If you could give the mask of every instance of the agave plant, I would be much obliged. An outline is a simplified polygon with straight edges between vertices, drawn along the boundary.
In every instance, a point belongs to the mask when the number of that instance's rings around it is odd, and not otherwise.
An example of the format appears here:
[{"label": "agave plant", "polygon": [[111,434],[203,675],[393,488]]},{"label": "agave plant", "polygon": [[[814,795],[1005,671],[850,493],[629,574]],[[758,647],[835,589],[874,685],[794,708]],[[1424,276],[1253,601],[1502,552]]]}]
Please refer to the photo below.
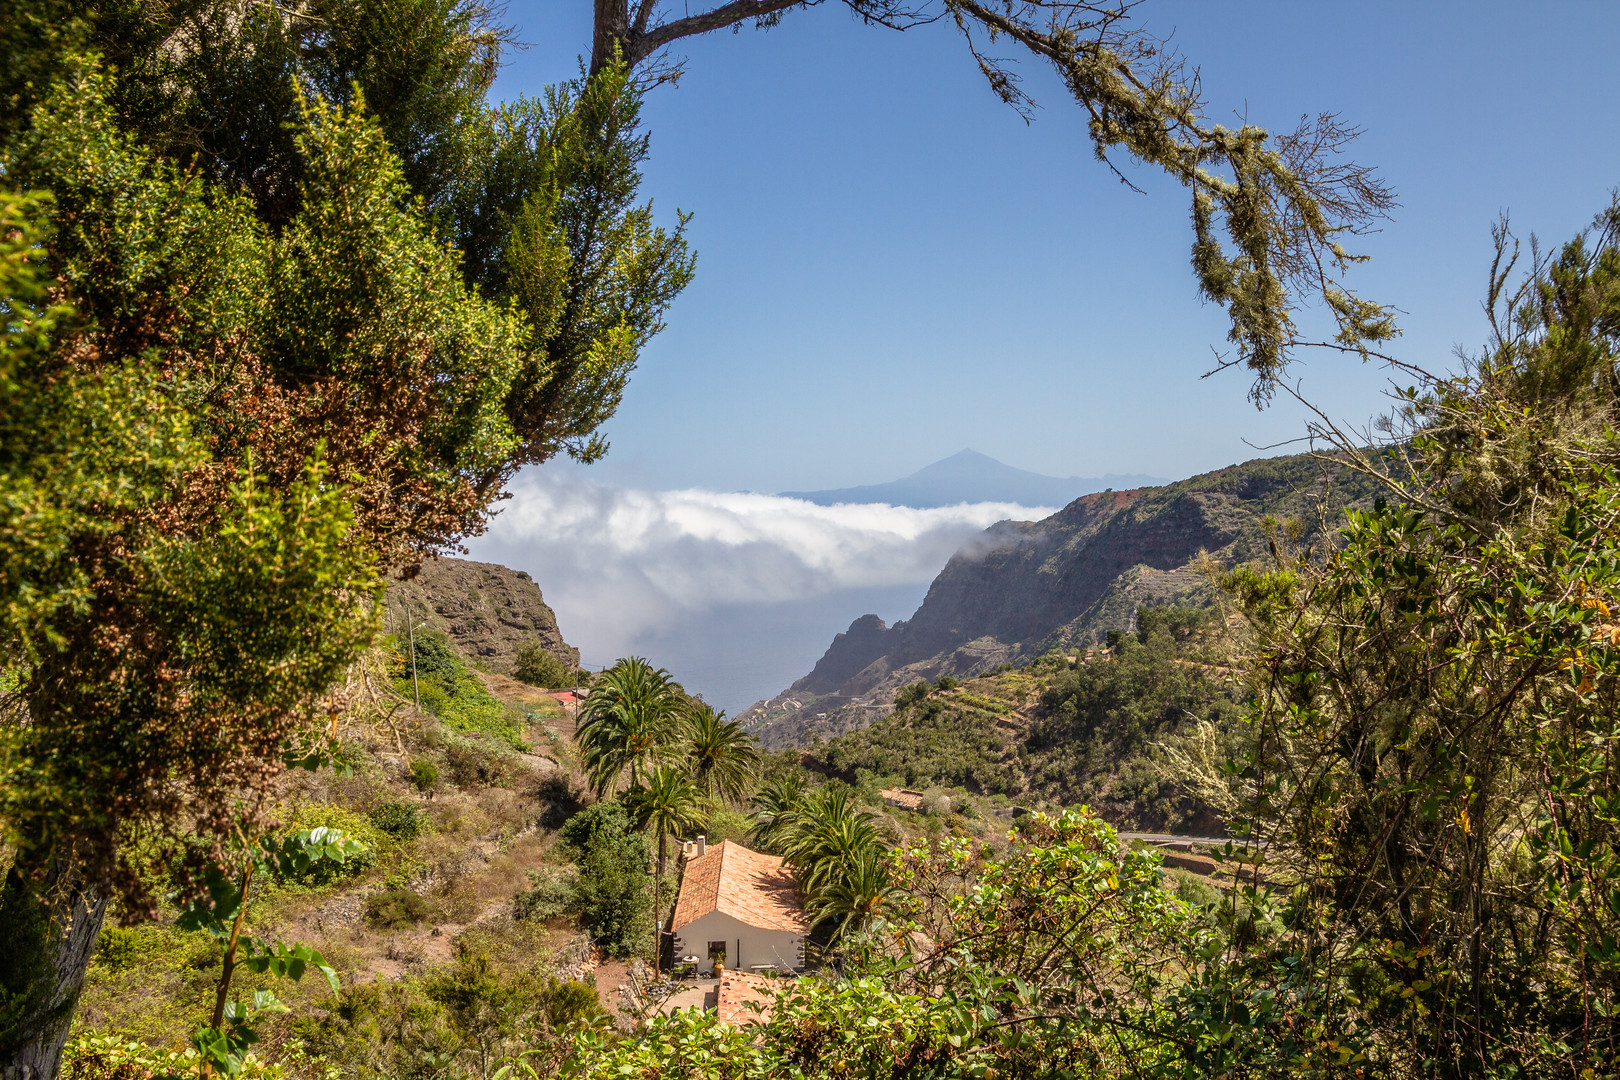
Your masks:
[{"label": "agave plant", "polygon": [[580,713],[575,738],[580,747],[591,788],[599,798],[615,793],[621,778],[628,772],[630,787],[640,786],[643,775],[661,758],[669,755],[684,734],[683,697],[664,669],[656,669],[645,659],[634,657],[619,660],[597,679]]}]

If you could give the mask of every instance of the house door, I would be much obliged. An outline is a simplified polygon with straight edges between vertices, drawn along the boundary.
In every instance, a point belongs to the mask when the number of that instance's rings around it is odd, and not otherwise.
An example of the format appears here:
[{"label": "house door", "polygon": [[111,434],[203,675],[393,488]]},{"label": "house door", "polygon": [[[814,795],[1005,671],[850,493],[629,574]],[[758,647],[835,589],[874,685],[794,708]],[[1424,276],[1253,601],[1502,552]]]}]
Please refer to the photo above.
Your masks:
[{"label": "house door", "polygon": [[726,941],[709,941],[707,952],[711,964],[725,964],[727,954]]}]

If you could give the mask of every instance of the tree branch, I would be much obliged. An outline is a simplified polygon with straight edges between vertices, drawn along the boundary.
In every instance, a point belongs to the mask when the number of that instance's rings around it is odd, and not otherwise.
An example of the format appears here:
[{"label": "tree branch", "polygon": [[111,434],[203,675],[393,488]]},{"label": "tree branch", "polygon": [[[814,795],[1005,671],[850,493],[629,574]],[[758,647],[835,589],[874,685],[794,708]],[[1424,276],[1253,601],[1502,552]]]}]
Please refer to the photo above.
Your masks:
[{"label": "tree branch", "polygon": [[625,52],[624,60],[632,67],[674,41],[728,27],[751,18],[765,18],[797,6],[804,6],[820,0],[734,0],[710,11],[664,23],[644,33],[633,32]]},{"label": "tree branch", "polygon": [[[1337,279],[1362,258],[1340,246],[1345,235],[1360,235],[1395,206],[1394,193],[1369,170],[1344,156],[1359,131],[1327,113],[1304,117],[1292,132],[1275,135],[1245,120],[1235,129],[1208,121],[1198,73],[1168,43],[1130,21],[1137,0],[841,0],[853,13],[867,22],[902,30],[949,16],[963,35],[972,56],[998,96],[1028,119],[1035,103],[1021,85],[1012,61],[989,53],[1003,38],[1017,44],[1017,51],[1050,63],[1085,114],[1095,156],[1124,183],[1136,187],[1115,162],[1117,154],[1162,171],[1191,190],[1193,226],[1192,262],[1201,295],[1226,310],[1238,360],[1256,376],[1250,397],[1260,406],[1270,399],[1301,342],[1293,316],[1312,297],[1324,304],[1337,325],[1333,346],[1371,358],[1370,346],[1396,337],[1395,310],[1359,297]],[[657,0],[595,0],[599,14],[593,72],[618,53],[632,69],[675,41],[755,20],[759,26],[773,26],[789,10],[826,2],[822,0],[729,0],[712,9],[655,25]],[[679,65],[671,65],[652,81],[674,77]]]}]

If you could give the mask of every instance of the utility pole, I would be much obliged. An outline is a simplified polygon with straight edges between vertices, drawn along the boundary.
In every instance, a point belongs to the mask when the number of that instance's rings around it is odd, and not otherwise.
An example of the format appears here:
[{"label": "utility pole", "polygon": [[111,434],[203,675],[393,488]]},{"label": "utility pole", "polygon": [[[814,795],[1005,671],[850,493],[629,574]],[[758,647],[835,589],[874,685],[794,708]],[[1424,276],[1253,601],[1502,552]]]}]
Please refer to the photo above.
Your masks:
[{"label": "utility pole", "polygon": [[420,696],[417,670],[416,655],[414,645],[414,614],[410,612],[407,605],[407,610],[411,658],[411,666],[414,698],[416,711],[420,714]]},{"label": "utility pole", "polygon": [[656,862],[652,862],[650,868],[654,878],[654,921],[655,925],[654,944],[653,971],[655,980],[659,979],[660,971],[662,924],[660,905],[660,891],[661,879]]}]

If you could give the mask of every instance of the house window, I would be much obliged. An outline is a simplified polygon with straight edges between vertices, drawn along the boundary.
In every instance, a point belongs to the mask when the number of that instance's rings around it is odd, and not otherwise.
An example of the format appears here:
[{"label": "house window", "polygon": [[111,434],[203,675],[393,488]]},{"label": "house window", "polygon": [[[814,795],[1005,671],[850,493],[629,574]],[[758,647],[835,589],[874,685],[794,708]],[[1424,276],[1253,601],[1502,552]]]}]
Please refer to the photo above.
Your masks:
[{"label": "house window", "polygon": [[710,941],[708,944],[708,959],[713,963],[725,964],[726,960],[726,941]]}]

